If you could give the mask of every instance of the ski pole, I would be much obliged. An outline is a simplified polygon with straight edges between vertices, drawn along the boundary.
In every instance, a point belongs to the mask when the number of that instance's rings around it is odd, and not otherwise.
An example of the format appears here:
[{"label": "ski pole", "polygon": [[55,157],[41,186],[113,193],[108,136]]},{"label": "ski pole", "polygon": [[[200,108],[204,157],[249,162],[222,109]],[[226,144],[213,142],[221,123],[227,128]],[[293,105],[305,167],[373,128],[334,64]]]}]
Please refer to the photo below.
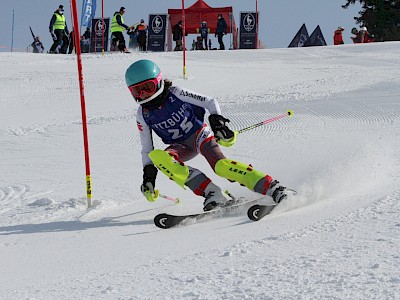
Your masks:
[{"label": "ski pole", "polygon": [[283,118],[287,116],[291,116],[294,114],[293,110],[289,110],[284,114],[280,115],[269,119],[258,123],[247,127],[239,130],[235,131],[236,134],[242,133],[255,128],[266,124],[277,120]]},{"label": "ski pole", "polygon": [[176,203],[176,204],[180,204],[181,202],[182,201],[178,198],[174,198],[166,195],[160,194],[159,195],[160,197],[165,199],[168,200],[169,200]]},{"label": "ski pole", "polygon": [[181,202],[179,198],[175,198],[171,197],[161,194],[160,193],[158,189],[156,191],[155,189],[153,193],[152,194],[150,190],[145,191],[144,194],[146,198],[149,202],[153,202],[157,200],[159,196],[160,197],[174,202],[177,204],[178,204]]},{"label": "ski pole", "polygon": [[236,130],[232,133],[234,133],[234,135],[231,139],[227,141],[220,139],[217,140],[218,144],[219,144],[225,147],[230,147],[236,142],[236,138],[238,134],[242,133],[255,128],[266,124],[277,120],[287,116],[291,116],[294,114],[293,110],[288,110],[286,113],[255,124],[239,130]]}]

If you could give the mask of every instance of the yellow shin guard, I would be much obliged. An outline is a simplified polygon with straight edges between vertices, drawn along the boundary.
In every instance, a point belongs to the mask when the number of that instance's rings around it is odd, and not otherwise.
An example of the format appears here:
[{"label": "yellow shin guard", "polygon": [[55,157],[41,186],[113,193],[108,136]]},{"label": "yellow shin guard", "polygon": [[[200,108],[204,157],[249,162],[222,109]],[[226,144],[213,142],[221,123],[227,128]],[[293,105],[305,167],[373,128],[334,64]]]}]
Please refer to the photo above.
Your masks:
[{"label": "yellow shin guard", "polygon": [[187,166],[176,161],[173,158],[168,152],[161,150],[153,150],[148,155],[156,167],[169,178],[174,181],[180,186],[184,188],[184,184],[189,176],[189,169]]},{"label": "yellow shin guard", "polygon": [[220,176],[229,180],[237,181],[239,183],[244,185],[251,190],[253,190],[258,181],[266,176],[265,174],[243,163],[234,161],[226,158],[218,161],[215,166],[215,170],[216,174]]}]

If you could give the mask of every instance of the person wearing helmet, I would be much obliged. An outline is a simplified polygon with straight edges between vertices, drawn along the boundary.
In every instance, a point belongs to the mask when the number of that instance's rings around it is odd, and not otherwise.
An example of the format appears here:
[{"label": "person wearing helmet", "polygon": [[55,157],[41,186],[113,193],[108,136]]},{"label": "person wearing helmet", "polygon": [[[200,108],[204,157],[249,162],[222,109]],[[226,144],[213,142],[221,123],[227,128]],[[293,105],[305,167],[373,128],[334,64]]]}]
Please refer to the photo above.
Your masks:
[{"label": "person wearing helmet", "polygon": [[[149,60],[140,60],[135,62],[126,70],[125,77],[126,83],[131,94],[135,100],[140,106],[137,112],[136,120],[142,146],[143,182],[140,188],[147,200],[152,202],[157,198],[158,192],[155,188],[155,183],[158,169],[172,180],[182,187],[186,186],[196,194],[205,198],[203,210],[207,211],[227,204],[227,200],[220,188],[216,185],[202,171],[184,164],[198,154],[202,154],[216,174],[231,181],[235,181],[258,193],[270,196],[278,204],[291,191],[280,185],[278,181],[246,164],[225,157],[218,145],[230,146],[234,144],[237,134],[228,127],[229,120],[221,115],[221,110],[216,99],[178,86],[173,86],[171,81],[164,80],[160,68],[153,62]],[[154,149],[153,133],[160,137],[163,142],[169,146],[164,150]],[[208,118],[210,126],[205,121],[206,111],[210,114]]]},{"label": "person wearing helmet", "polygon": [[343,40],[342,33],[344,30],[344,28],[340,26],[336,31],[335,29],[334,36],[334,45],[339,45],[344,44]]},{"label": "person wearing helmet", "polygon": [[200,33],[201,43],[201,49],[206,50],[208,49],[207,45],[208,39],[208,35],[210,31],[210,30],[207,25],[207,22],[202,20],[201,27],[196,29],[197,33]]}]

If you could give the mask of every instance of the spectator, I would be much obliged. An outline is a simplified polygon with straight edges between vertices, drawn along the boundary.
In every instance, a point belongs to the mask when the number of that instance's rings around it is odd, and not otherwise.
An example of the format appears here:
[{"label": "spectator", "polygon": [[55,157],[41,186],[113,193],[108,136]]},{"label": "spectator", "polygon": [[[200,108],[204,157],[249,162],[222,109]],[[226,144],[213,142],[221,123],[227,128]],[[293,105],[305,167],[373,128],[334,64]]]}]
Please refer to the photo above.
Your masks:
[{"label": "spectator", "polygon": [[54,41],[48,53],[56,53],[57,46],[61,45],[60,53],[66,54],[69,43],[69,33],[65,19],[65,17],[63,14],[64,10],[63,5],[60,5],[58,9],[54,13],[50,21],[49,30]]},{"label": "spectator", "polygon": [[344,30],[344,28],[340,26],[336,31],[335,29],[334,36],[334,45],[339,45],[344,44],[343,40],[342,33]]},{"label": "spectator", "polygon": [[124,31],[129,29],[129,27],[128,26],[124,24],[123,14],[125,13],[125,7],[121,7],[119,11],[114,13],[114,15],[111,24],[111,32],[113,36],[112,41],[111,47],[115,50],[117,46],[119,50],[121,52],[129,53],[129,52],[126,47],[125,40],[123,34]]},{"label": "spectator", "polygon": [[173,28],[173,41],[175,41],[176,45],[174,49],[174,51],[181,51],[183,50],[182,45],[183,32],[182,29],[182,21],[179,21]]},{"label": "spectator", "polygon": [[117,51],[118,47],[118,40],[115,41],[115,44],[114,42],[114,38],[115,40],[114,34],[111,32],[110,38],[111,42],[110,47],[110,51]]},{"label": "spectator", "polygon": [[201,36],[197,36],[196,38],[196,42],[195,49],[198,50],[204,50],[203,40],[202,40]]},{"label": "spectator", "polygon": [[84,53],[89,53],[90,51],[90,47],[91,39],[90,41],[91,35],[91,31],[90,27],[86,27],[86,29],[84,33],[80,38],[81,52]]},{"label": "spectator", "polygon": [[200,30],[198,27],[196,31],[199,33],[202,41],[202,48],[203,50],[207,50],[208,49],[207,44],[208,39],[208,35],[210,31],[210,30],[207,25],[207,23],[206,21],[202,21]]},{"label": "spectator", "polygon": [[137,26],[135,31],[138,33],[137,41],[139,46],[139,50],[142,51],[146,51],[147,41],[147,26],[144,21],[144,19],[141,19],[140,24]]},{"label": "spectator", "polygon": [[352,28],[351,33],[356,36],[352,37],[351,38],[354,44],[355,43],[360,43],[362,42],[361,37],[362,39],[361,34],[356,28]]},{"label": "spectator", "polygon": [[135,25],[131,25],[133,26],[130,26],[128,31],[127,33],[129,36],[129,49],[137,50],[136,49],[138,48],[138,44],[137,40],[138,34],[136,30],[135,29]]},{"label": "spectator", "polygon": [[74,41],[74,34],[73,29],[70,33],[69,38],[69,43],[68,54],[71,54],[72,53],[75,46]]},{"label": "spectator", "polygon": [[353,28],[351,32],[356,36],[351,38],[353,41],[353,43],[367,43],[374,42],[374,40],[372,36],[370,36],[368,32],[366,26],[362,27],[361,28],[359,31],[355,28]]},{"label": "spectator", "polygon": [[86,38],[85,34],[81,36],[81,40],[80,42],[81,48],[81,52],[84,53],[89,53],[90,51],[90,39],[88,38]]},{"label": "spectator", "polygon": [[365,26],[360,29],[361,37],[361,43],[367,43],[374,42],[374,38],[369,34],[366,27]]},{"label": "spectator", "polygon": [[225,47],[223,41],[223,35],[225,35],[227,30],[227,25],[225,20],[222,16],[222,14],[219,14],[218,17],[217,27],[215,35],[215,37],[218,37],[219,49],[220,50],[225,50]]},{"label": "spectator", "polygon": [[44,49],[44,47],[41,41],[40,42],[40,37],[38,36],[36,36],[33,43],[31,45],[33,49],[33,53],[43,53]]},{"label": "spectator", "polygon": [[89,27],[87,27],[84,34],[85,39],[89,39],[90,41],[91,35],[91,31]]}]

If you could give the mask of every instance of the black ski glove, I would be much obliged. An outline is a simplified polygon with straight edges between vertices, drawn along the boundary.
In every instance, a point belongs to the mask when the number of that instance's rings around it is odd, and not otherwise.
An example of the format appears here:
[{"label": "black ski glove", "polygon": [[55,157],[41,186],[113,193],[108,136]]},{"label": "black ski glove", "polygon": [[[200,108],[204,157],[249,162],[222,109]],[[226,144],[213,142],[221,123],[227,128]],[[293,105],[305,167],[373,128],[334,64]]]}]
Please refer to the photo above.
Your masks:
[{"label": "black ski glove", "polygon": [[143,169],[143,182],[141,186],[141,191],[144,195],[148,201],[152,202],[156,199],[154,197],[155,189],[154,191],[155,186],[155,182],[158,170],[157,169],[154,165],[150,164],[146,165]]},{"label": "black ski glove", "polygon": [[232,139],[234,136],[234,132],[228,128],[226,124],[230,122],[230,120],[223,117],[223,116],[215,114],[210,114],[209,119],[210,125],[212,129],[217,140],[221,139],[225,141]]}]

